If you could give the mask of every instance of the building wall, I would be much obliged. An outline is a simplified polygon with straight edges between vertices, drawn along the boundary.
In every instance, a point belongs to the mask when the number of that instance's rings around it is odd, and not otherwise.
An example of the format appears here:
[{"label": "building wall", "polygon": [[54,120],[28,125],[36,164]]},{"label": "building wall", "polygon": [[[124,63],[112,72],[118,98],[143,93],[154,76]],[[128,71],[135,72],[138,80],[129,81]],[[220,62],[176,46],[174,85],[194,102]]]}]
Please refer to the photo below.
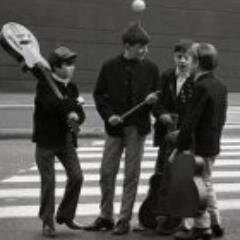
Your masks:
[{"label": "building wall", "polygon": [[[0,17],[0,25],[12,21],[23,24],[31,30],[39,40],[42,54],[47,57],[51,50],[61,45],[67,46],[78,53],[77,67],[74,79],[78,84],[82,92],[93,90],[99,69],[104,60],[117,54],[121,51],[121,44],[120,39],[122,30],[129,22],[139,17],[130,10],[131,0],[1,0]],[[219,50],[220,64],[218,74],[228,86],[230,91],[240,91],[240,83],[239,79],[240,73],[240,30],[239,26],[240,20],[240,0],[146,0],[148,6],[142,17],[143,23],[152,38],[149,57],[158,63],[160,71],[172,65],[172,45],[180,38],[192,38],[199,41],[206,41],[215,44]],[[29,73],[23,74],[17,64],[0,48],[0,91],[34,91],[35,81]]]}]

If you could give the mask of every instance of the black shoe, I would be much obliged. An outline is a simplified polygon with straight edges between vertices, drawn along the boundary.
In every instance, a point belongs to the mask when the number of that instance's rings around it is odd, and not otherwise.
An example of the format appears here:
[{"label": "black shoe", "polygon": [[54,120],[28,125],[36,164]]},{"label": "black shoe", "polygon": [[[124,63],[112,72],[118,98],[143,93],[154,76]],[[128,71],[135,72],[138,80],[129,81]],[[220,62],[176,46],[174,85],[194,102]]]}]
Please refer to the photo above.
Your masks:
[{"label": "black shoe", "polygon": [[203,228],[205,229],[198,228],[194,228],[191,230],[187,230],[189,231],[183,230],[181,230],[175,233],[174,235],[174,239],[177,240],[211,240],[212,236],[212,232],[211,228]]},{"label": "black shoe", "polygon": [[130,225],[128,221],[123,220],[119,220],[116,225],[113,232],[113,235],[120,235],[127,234],[130,230]]},{"label": "black shoe", "polygon": [[42,235],[46,237],[53,238],[57,235],[56,234],[54,227],[49,225],[45,223],[43,223],[42,231]]},{"label": "black shoe", "polygon": [[169,217],[165,217],[167,218],[163,221],[159,221],[156,228],[156,233],[159,235],[170,235],[177,231],[180,227],[182,222],[182,220],[181,218]]},{"label": "black shoe", "polygon": [[83,229],[83,226],[82,226],[78,223],[73,220],[67,220],[59,218],[56,218],[56,222],[59,224],[64,224],[70,229],[75,230],[79,230]]},{"label": "black shoe", "polygon": [[106,219],[101,217],[98,217],[93,223],[93,224],[86,226],[83,227],[84,230],[91,231],[105,231],[112,230],[114,227],[114,221],[110,219]]},{"label": "black shoe", "polygon": [[224,228],[219,224],[214,224],[212,225],[211,226],[212,231],[213,235],[213,236],[218,237],[222,237],[224,234]]}]

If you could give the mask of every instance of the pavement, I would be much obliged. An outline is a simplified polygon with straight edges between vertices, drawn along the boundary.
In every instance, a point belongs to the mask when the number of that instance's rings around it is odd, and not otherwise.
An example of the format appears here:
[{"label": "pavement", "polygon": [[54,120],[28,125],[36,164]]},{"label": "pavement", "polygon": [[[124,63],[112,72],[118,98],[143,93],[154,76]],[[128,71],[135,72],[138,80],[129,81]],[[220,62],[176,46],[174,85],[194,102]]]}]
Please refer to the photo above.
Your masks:
[{"label": "pavement", "polygon": [[[0,139],[25,138],[30,138],[32,133],[32,118],[34,97],[34,93],[0,93],[0,113],[1,117],[0,126]],[[78,138],[99,138],[103,137],[104,133],[104,128],[102,120],[98,114],[95,107],[93,99],[91,93],[82,93],[81,95],[85,100],[84,108],[86,115],[86,120],[82,127]],[[240,106],[240,93],[234,93],[229,93],[228,102],[230,107],[235,107]]]}]

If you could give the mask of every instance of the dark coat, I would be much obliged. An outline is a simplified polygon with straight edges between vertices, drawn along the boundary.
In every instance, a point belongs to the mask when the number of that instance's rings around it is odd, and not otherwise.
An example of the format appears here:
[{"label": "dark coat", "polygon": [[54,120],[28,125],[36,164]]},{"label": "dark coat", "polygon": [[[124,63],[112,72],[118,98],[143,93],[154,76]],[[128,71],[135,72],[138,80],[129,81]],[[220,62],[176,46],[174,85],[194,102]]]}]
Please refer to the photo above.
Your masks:
[{"label": "dark coat", "polygon": [[189,113],[184,122],[180,130],[180,133],[177,140],[177,148],[181,151],[193,148],[195,154],[205,157],[210,157],[214,156],[218,154],[220,150],[220,139],[223,127],[226,119],[227,101],[227,90],[225,86],[211,73],[207,73],[199,77],[199,78],[194,85],[193,97],[192,102]]},{"label": "dark coat", "polygon": [[157,102],[154,107],[154,116],[156,117],[156,121],[154,125],[154,146],[158,146],[165,140],[165,136],[167,132],[166,126],[158,120],[160,115],[164,113],[170,113],[178,115],[178,121],[177,125],[180,126],[189,106],[192,97],[193,81],[193,76],[191,76],[187,79],[182,87],[180,92],[177,97],[176,90],[176,85],[177,77],[175,73],[175,68],[171,68],[162,73],[160,80],[160,84],[161,93]]},{"label": "dark coat", "polygon": [[[114,114],[121,115],[135,105],[145,100],[146,96],[151,92],[156,91],[159,80],[159,76],[158,67],[150,61],[146,59],[139,61],[134,65],[132,73],[131,86],[132,98],[131,100],[132,106],[129,106],[129,102],[127,100],[128,89],[126,87],[125,79],[127,78],[124,60],[124,57],[120,55],[104,63],[101,69],[95,88],[93,96],[95,101],[96,107],[105,124],[105,130],[110,135],[117,136],[121,136],[123,132],[123,124],[113,127],[108,122],[109,117]],[[140,135],[144,135],[149,133],[151,128],[150,117],[151,106],[146,105],[131,115],[132,122],[137,128]]]},{"label": "dark coat", "polygon": [[[35,142],[40,146],[50,148],[56,148],[64,146],[66,139],[66,135],[71,131],[66,122],[67,116],[71,111],[75,111],[79,117],[79,125],[85,120],[85,115],[81,106],[77,101],[79,95],[77,87],[74,83],[70,82],[66,86],[62,83],[58,82],[53,79],[49,73],[44,73],[49,75],[55,83],[64,97],[64,99],[57,98],[47,82],[45,76],[41,70],[36,68],[37,69],[33,69],[33,73],[38,80],[36,89],[35,106],[33,118],[33,142]],[[74,146],[77,140],[75,135],[74,140]]]}]

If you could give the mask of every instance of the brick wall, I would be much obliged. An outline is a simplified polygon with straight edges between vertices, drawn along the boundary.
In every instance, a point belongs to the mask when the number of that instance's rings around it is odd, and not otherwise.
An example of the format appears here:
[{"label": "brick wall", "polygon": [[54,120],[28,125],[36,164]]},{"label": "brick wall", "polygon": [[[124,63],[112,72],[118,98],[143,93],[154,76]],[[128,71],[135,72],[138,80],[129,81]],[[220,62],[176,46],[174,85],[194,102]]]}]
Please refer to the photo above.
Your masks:
[{"label": "brick wall", "polygon": [[[121,49],[120,37],[122,29],[126,26],[128,22],[138,18],[130,9],[131,0],[2,0],[0,11],[0,25],[12,21],[20,23],[31,29],[40,42],[42,54],[47,57],[50,51],[60,45],[66,45],[78,53],[77,70],[74,78],[82,91],[92,91],[100,66],[104,60],[119,53]],[[220,53],[220,66],[218,74],[226,83],[230,91],[240,91],[240,83],[238,79],[240,75],[240,30],[239,26],[240,20],[240,0],[146,0],[148,7],[143,16],[143,23],[152,38],[149,57],[158,63],[160,71],[166,68],[172,64],[172,45],[180,38],[191,38],[201,41],[208,41],[216,45]],[[0,48],[0,91],[34,91],[35,82],[29,74],[23,74],[16,63]]]}]

